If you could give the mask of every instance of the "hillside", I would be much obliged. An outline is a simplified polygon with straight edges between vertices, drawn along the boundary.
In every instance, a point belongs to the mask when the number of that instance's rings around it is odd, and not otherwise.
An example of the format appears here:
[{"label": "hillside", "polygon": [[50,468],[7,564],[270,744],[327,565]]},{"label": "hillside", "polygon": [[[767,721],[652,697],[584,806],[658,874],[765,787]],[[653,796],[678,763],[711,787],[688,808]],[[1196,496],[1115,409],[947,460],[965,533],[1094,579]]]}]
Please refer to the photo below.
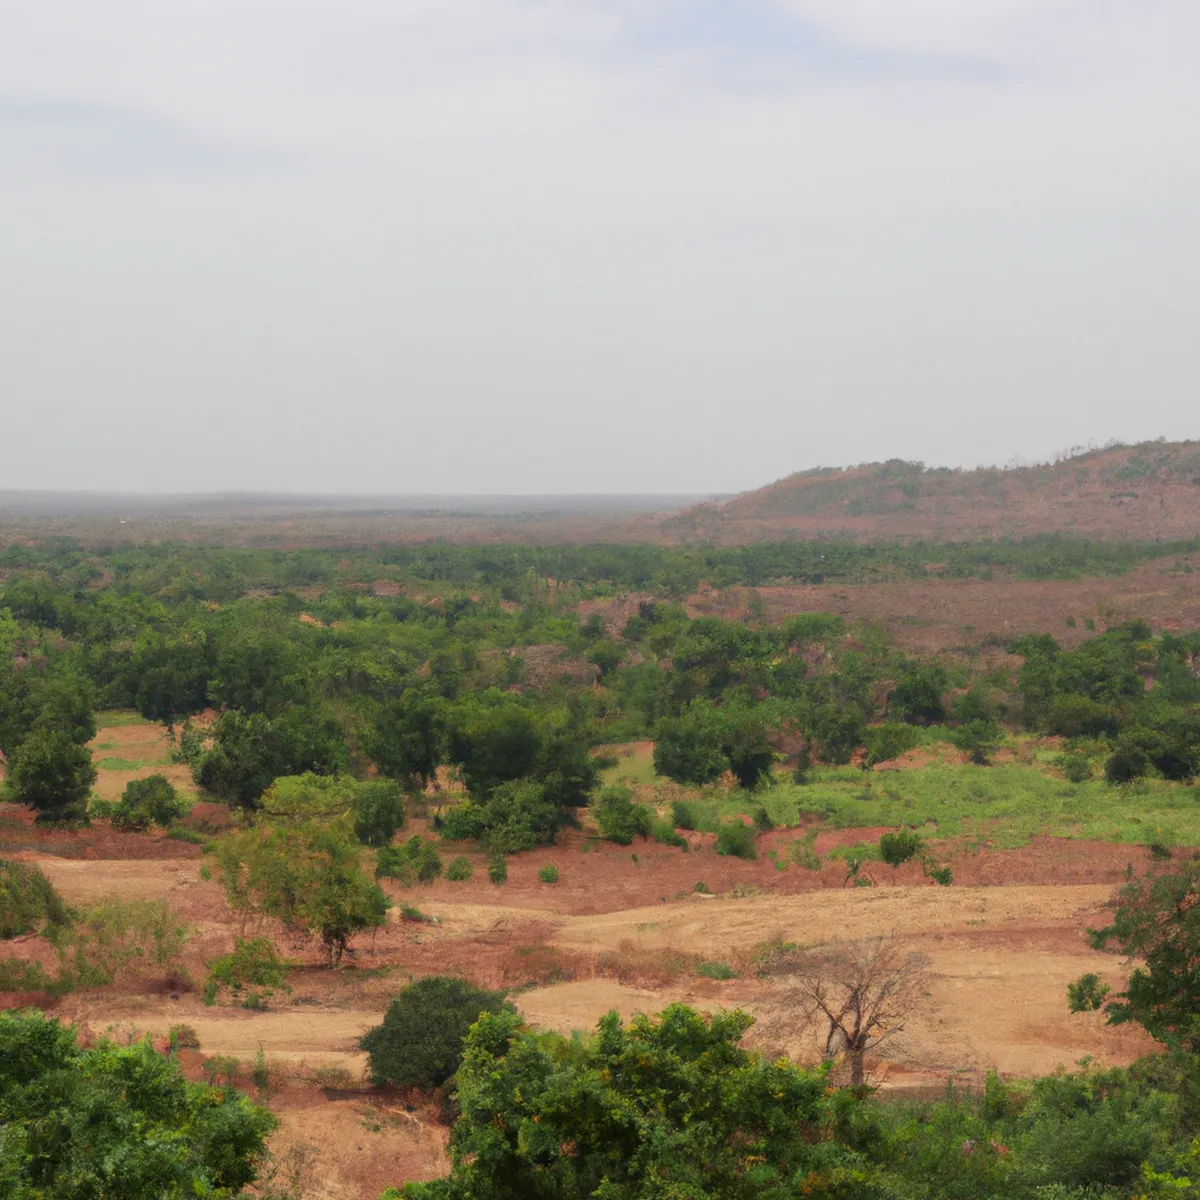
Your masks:
[{"label": "hillside", "polygon": [[1055,533],[1138,540],[1193,538],[1200,529],[1200,441],[1170,443],[1159,441],[1084,452],[1054,462],[1030,467],[965,469],[932,468],[899,459],[841,469],[818,469],[802,472],[721,504],[703,504],[662,522],[665,536],[726,543],[829,534],[865,539],[914,537],[945,541]]}]

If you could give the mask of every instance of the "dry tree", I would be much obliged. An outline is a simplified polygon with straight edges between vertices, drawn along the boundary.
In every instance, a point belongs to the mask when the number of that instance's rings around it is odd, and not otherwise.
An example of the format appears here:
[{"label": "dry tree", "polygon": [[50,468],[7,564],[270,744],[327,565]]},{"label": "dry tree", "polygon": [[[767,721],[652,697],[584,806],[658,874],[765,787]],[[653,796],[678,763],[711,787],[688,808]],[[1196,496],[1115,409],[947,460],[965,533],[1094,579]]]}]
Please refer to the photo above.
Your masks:
[{"label": "dry tree", "polygon": [[827,1058],[844,1055],[850,1063],[851,1085],[858,1088],[864,1082],[864,1056],[903,1030],[905,1019],[914,1011],[927,990],[930,975],[928,957],[905,949],[889,939],[877,938],[851,942],[835,941],[810,950],[797,951],[778,962],[773,971],[790,982],[789,1009],[801,1011],[807,1020],[825,1031],[824,1053]]}]

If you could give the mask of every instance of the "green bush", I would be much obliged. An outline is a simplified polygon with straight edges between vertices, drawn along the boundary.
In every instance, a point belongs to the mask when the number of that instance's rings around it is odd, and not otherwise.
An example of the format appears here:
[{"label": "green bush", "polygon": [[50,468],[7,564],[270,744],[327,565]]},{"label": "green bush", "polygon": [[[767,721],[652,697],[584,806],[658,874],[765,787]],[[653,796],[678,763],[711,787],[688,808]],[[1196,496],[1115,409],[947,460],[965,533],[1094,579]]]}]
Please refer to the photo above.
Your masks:
[{"label": "green bush", "polygon": [[41,870],[37,865],[0,859],[0,939],[6,940],[34,933],[54,934],[70,926],[72,917],[70,910]]},{"label": "green bush", "polygon": [[470,800],[466,800],[452,807],[441,816],[441,834],[446,840],[455,841],[480,840],[485,839],[488,828],[488,814],[484,808]]},{"label": "green bush", "polygon": [[418,834],[399,846],[385,846],[378,852],[375,878],[395,878],[406,886],[433,881],[441,875],[443,870],[442,860],[433,844],[423,839]]},{"label": "green bush", "polygon": [[717,980],[729,980],[737,977],[733,968],[728,963],[713,961],[715,962],[702,962],[696,968],[696,975]]},{"label": "green bush", "polygon": [[651,836],[661,844],[673,846],[687,850],[689,842],[672,825],[668,820],[653,820],[651,827]]},{"label": "green bush", "polygon": [[505,883],[508,877],[506,860],[502,854],[494,853],[489,860],[488,867],[488,877],[490,882],[497,885]]},{"label": "green bush", "polygon": [[352,811],[355,835],[360,844],[377,848],[389,845],[396,833],[405,826],[406,816],[402,792],[398,784],[389,780],[377,780],[358,784],[354,798]]},{"label": "green bush", "polygon": [[205,1003],[213,1003],[222,990],[228,990],[234,999],[244,1007],[264,1009],[276,990],[287,990],[287,966],[271,940],[265,937],[258,937],[247,940],[238,938],[234,952],[208,963],[209,971],[204,992]]},{"label": "green bush", "polygon": [[731,821],[720,826],[717,833],[716,850],[719,855],[736,857],[741,859],[752,860],[758,858],[754,830],[739,821]]},{"label": "green bush", "polygon": [[164,900],[144,901],[112,899],[83,914],[68,933],[64,933],[60,947],[64,975],[82,986],[102,986],[128,975],[143,975],[148,972],[182,973],[182,952],[190,932],[189,927],[172,912]]},{"label": "green bush", "polygon": [[0,992],[31,992],[38,991],[55,992],[66,990],[69,983],[51,976],[40,963],[10,956],[0,960]]},{"label": "green bush", "polygon": [[114,827],[130,830],[146,830],[153,824],[165,828],[185,814],[187,806],[168,779],[163,774],[154,774],[144,779],[130,781],[125,788],[120,802],[112,808],[111,819]]},{"label": "green bush", "polygon": [[1082,783],[1092,779],[1093,769],[1091,761],[1087,755],[1078,753],[1071,753],[1063,756],[1061,760],[1065,777],[1071,783]]},{"label": "green bush", "polygon": [[1068,1008],[1073,1013],[1097,1011],[1103,1008],[1107,997],[1111,990],[1107,985],[1102,984],[1097,974],[1089,973],[1081,976],[1078,980],[1067,985]]},{"label": "green bush", "polygon": [[866,734],[867,764],[871,766],[897,758],[918,745],[920,738],[919,733],[912,725],[889,721],[881,725],[868,729]]},{"label": "green bush", "polygon": [[634,804],[630,789],[618,786],[603,788],[592,808],[601,836],[606,840],[622,845],[630,845],[635,836],[649,837],[653,823],[653,814],[647,806]]},{"label": "green bush", "polygon": [[673,826],[677,829],[693,832],[696,828],[696,820],[693,808],[688,803],[681,801],[674,801],[671,806],[671,818]]},{"label": "green bush", "polygon": [[561,810],[548,796],[542,784],[527,778],[496,785],[482,802],[466,801],[451,808],[442,818],[442,835],[448,840],[476,840],[501,853],[517,853],[553,843],[564,818]]},{"label": "green bush", "polygon": [[980,719],[965,722],[950,732],[950,741],[959,749],[968,755],[971,761],[979,766],[988,764],[999,743],[1001,734],[999,726],[993,721]]},{"label": "green bush", "polygon": [[760,832],[769,832],[775,829],[775,824],[764,805],[758,805],[754,811],[753,818],[756,829]]},{"label": "green bush", "polygon": [[472,876],[473,870],[471,863],[465,856],[458,856],[451,861],[445,870],[445,876],[448,881],[456,882],[469,880]]},{"label": "green bush", "polygon": [[547,865],[538,870],[538,880],[548,884],[557,883],[559,880],[559,873],[557,867],[553,865]]},{"label": "green bush", "polygon": [[441,1086],[454,1076],[461,1064],[463,1041],[469,1029],[484,1013],[497,1013],[507,1008],[504,993],[476,988],[462,979],[432,975],[407,986],[390,1004],[381,1025],[369,1031],[359,1042],[368,1055],[368,1072],[374,1084],[429,1089]]},{"label": "green bush", "polygon": [[902,829],[895,833],[885,833],[881,838],[879,844],[880,856],[884,862],[893,867],[897,867],[917,855],[923,844],[922,840],[916,832],[908,829]]},{"label": "green bush", "polygon": [[183,1079],[177,1061],[161,1055],[144,1042],[122,1047],[105,1041],[89,1049],[79,1047],[79,1030],[33,1013],[0,1013],[0,1109],[4,1115],[0,1140],[0,1193],[12,1200],[33,1200],[37,1197],[119,1200],[156,1200],[167,1197],[230,1197],[244,1195],[268,1161],[266,1139],[279,1122],[231,1088],[215,1088]]}]

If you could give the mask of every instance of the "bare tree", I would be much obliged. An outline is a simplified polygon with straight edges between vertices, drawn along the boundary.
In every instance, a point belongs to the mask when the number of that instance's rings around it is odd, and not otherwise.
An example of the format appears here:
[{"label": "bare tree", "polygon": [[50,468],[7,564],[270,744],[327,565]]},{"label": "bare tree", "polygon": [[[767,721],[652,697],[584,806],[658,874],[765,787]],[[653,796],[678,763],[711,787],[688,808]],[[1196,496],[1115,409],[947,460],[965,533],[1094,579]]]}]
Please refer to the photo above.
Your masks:
[{"label": "bare tree", "polygon": [[779,963],[776,969],[792,982],[793,1000],[809,1020],[825,1030],[824,1053],[828,1058],[844,1054],[849,1061],[852,1087],[864,1084],[864,1056],[903,1030],[905,1020],[923,998],[929,979],[929,961],[925,955],[905,950],[890,939],[878,938],[852,942],[835,941],[810,951],[799,951]]}]

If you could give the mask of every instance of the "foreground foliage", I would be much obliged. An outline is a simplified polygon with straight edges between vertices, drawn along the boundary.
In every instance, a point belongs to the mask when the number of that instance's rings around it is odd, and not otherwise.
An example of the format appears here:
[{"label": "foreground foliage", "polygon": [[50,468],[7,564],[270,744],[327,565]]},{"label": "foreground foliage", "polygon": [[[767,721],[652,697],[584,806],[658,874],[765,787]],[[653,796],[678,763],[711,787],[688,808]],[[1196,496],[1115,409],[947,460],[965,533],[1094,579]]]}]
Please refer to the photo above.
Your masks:
[{"label": "foreground foliage", "polygon": [[174,1063],[144,1043],[126,1048],[104,1043],[92,1049],[78,1049],[74,1030],[36,1014],[0,1013],[0,1192],[9,1200],[225,1200],[236,1196],[255,1179],[266,1154],[265,1140],[277,1123],[271,1115],[231,1089],[187,1083]]},{"label": "foreground foliage", "polygon": [[593,1196],[613,1200],[714,1197],[724,1200],[794,1196],[869,1196],[863,1164],[852,1150],[824,1133],[837,1119],[837,1101],[827,1097],[825,1073],[763,1062],[738,1045],[751,1020],[742,1013],[719,1014],[710,1021],[678,1004],[656,1018],[638,1017],[625,1029],[615,1012],[602,1019],[596,1038],[573,1042],[524,1030],[518,1015],[509,1012],[483,1017],[469,1035],[456,1086],[462,1114],[452,1134],[453,1172],[448,1180],[408,1186],[402,1195],[428,1200],[577,1200]]}]

